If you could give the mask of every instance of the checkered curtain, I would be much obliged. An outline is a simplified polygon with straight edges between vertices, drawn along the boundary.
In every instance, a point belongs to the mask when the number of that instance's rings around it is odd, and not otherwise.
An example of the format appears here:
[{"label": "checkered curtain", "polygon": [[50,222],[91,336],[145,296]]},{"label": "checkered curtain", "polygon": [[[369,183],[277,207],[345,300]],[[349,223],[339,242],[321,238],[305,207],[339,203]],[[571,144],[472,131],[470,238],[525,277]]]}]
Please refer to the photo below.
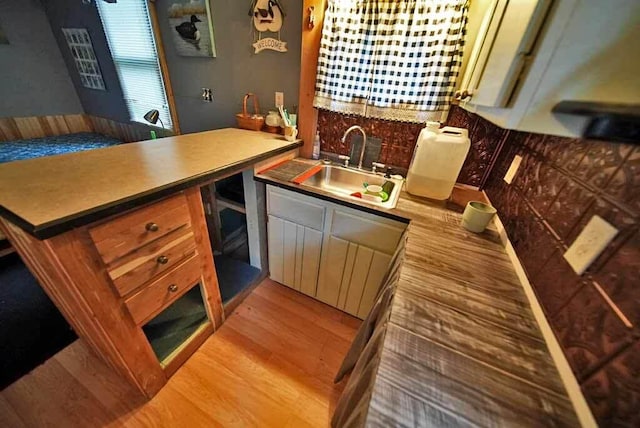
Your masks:
[{"label": "checkered curtain", "polygon": [[448,110],[461,64],[468,0],[329,0],[325,15],[318,64],[314,107],[337,112],[391,120],[418,122],[440,119],[444,111]]}]

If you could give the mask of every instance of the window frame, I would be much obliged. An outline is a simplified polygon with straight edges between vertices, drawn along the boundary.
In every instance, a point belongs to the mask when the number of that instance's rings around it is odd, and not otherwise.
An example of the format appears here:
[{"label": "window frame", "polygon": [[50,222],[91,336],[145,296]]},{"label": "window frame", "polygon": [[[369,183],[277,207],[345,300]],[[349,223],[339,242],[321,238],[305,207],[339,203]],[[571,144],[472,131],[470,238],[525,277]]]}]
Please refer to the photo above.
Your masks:
[{"label": "window frame", "polygon": [[[97,1],[95,6],[103,29],[111,57],[117,72],[120,84],[123,89],[123,99],[127,107],[127,111],[131,122],[157,127],[171,131],[175,134],[180,134],[180,128],[178,120],[175,102],[165,55],[164,47],[159,30],[159,23],[157,15],[155,2],[147,0],[137,0],[144,2],[147,18],[151,32],[151,39],[154,49],[153,54],[153,58],[136,58],[114,55],[110,45],[111,42],[109,37],[108,30],[103,19]],[[124,93],[123,78],[120,71],[119,64],[126,66],[140,66],[148,69],[152,66],[156,69],[162,85],[162,89],[171,123],[164,126],[157,124],[151,124],[142,119],[135,118]]]}]

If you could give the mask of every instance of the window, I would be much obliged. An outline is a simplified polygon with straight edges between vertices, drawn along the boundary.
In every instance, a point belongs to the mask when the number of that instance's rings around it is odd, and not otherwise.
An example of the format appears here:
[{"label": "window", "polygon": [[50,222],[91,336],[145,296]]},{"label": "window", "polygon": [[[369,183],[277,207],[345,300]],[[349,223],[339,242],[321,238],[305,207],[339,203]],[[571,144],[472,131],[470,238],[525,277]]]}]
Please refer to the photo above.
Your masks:
[{"label": "window", "polygon": [[118,0],[116,4],[97,0],[96,3],[111,53],[117,72],[131,120],[136,122],[147,123],[143,117],[149,110],[156,109],[160,112],[160,119],[166,128],[172,128],[172,122],[159,63],[146,0]]},{"label": "window", "polygon": [[461,62],[466,20],[466,0],[329,0],[324,20],[318,63],[314,106],[333,111],[383,119],[416,122],[439,120],[443,112],[449,108]]}]

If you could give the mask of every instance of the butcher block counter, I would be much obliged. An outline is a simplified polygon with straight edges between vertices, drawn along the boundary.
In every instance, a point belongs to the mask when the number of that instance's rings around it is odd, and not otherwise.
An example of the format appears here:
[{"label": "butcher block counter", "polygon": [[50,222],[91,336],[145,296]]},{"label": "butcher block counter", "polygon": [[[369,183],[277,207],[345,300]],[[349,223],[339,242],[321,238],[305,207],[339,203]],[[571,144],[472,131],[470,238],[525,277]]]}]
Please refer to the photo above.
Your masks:
[{"label": "butcher block counter", "polygon": [[400,245],[380,294],[380,309],[375,305],[343,365],[347,368],[355,367],[334,416],[334,426],[529,426],[579,426],[580,422],[534,315],[528,298],[495,228],[480,234],[471,233],[461,227],[461,208],[469,198],[468,192],[454,190],[453,203],[443,204],[402,193],[395,209],[382,209],[328,193],[316,188],[292,183],[294,177],[308,161],[297,159],[259,175],[256,179],[269,184],[409,223],[405,239]]},{"label": "butcher block counter", "polygon": [[80,337],[110,366],[148,398],[155,395],[167,380],[225,320],[199,186],[282,156],[293,156],[302,142],[288,142],[276,135],[235,129],[223,129],[69,154],[0,164],[0,227],[40,284]]}]

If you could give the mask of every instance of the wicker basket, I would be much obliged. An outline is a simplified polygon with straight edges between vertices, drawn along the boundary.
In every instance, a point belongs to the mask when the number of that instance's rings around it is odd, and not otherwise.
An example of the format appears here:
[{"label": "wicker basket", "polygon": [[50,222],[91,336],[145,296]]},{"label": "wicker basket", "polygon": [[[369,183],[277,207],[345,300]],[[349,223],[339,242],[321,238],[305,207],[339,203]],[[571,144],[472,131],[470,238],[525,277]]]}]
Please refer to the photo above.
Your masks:
[{"label": "wicker basket", "polygon": [[[265,121],[264,116],[260,115],[259,109],[258,100],[256,95],[252,93],[247,93],[243,99],[243,112],[236,114],[238,125],[239,128],[257,131],[260,131],[264,125]],[[247,102],[249,97],[253,97],[253,101],[254,113],[250,115],[247,110]]]}]

